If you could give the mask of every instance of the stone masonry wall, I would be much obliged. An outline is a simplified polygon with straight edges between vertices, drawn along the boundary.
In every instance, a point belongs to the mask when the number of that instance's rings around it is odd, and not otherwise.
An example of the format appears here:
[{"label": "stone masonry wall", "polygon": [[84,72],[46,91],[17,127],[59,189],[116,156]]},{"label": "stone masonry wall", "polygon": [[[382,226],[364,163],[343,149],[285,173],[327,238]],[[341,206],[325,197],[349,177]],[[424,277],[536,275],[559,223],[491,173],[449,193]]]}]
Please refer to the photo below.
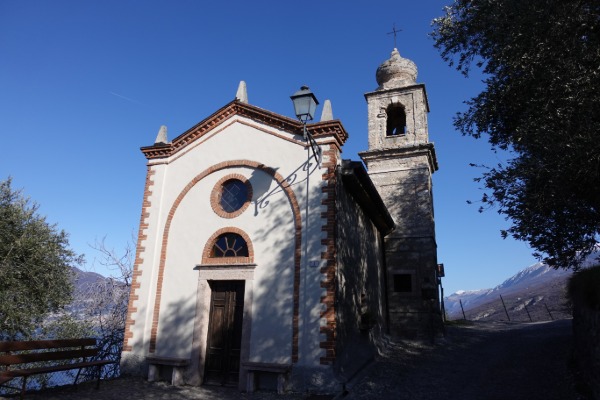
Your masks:
[{"label": "stone masonry wall", "polygon": [[337,355],[335,370],[340,380],[344,382],[350,379],[376,355],[378,343],[382,340],[382,334],[385,329],[385,272],[381,239],[377,228],[344,187],[339,178],[337,193],[337,205],[339,222],[337,232],[338,264],[336,301],[338,305],[336,312],[337,330]]}]

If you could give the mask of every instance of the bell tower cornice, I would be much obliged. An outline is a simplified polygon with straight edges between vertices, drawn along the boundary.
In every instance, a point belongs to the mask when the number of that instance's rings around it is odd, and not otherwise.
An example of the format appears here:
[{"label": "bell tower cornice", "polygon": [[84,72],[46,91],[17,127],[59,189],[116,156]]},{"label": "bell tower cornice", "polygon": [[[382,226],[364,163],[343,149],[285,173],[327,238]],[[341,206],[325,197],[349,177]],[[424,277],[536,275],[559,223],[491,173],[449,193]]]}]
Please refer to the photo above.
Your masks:
[{"label": "bell tower cornice", "polygon": [[394,93],[415,91],[416,90],[421,90],[423,94],[426,108],[426,112],[430,112],[427,94],[425,84],[421,83],[412,85],[406,86],[401,88],[383,89],[365,93],[364,96],[367,101],[372,97],[380,96],[385,95],[393,95]]},{"label": "bell tower cornice", "polygon": [[432,174],[439,169],[439,167],[434,145],[433,143],[427,143],[414,146],[408,146],[370,150],[358,153],[367,166],[370,173],[378,173],[382,170],[387,170],[387,166],[393,160],[397,161],[403,159],[426,158],[430,173]]}]

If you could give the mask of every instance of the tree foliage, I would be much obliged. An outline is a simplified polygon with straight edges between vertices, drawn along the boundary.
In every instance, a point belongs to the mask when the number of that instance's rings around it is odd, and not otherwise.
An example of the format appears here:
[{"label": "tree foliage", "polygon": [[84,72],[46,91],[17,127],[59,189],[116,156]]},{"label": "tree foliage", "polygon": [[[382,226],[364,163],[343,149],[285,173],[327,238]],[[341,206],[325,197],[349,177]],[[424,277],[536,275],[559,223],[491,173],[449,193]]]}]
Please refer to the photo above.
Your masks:
[{"label": "tree foliage", "polygon": [[435,46],[440,52],[443,59],[467,76],[473,66],[483,69],[485,89],[467,102],[468,109],[455,117],[455,126],[463,134],[478,138],[486,136],[493,149],[505,150],[511,156],[507,162],[487,168],[480,179],[488,191],[482,199],[485,206],[494,206],[512,222],[510,228],[501,234],[529,242],[537,257],[543,257],[552,267],[577,267],[598,241],[600,230],[600,2],[593,0],[457,0],[445,10],[445,15],[433,21]]},{"label": "tree foliage", "polygon": [[39,215],[38,206],[22,195],[20,191],[12,190],[10,178],[0,183],[0,339],[32,338],[36,328],[40,327],[43,319],[50,313],[60,309],[70,302],[72,293],[72,271],[71,266],[81,263],[81,257],[77,256],[69,247],[67,234],[46,221],[45,217]]}]

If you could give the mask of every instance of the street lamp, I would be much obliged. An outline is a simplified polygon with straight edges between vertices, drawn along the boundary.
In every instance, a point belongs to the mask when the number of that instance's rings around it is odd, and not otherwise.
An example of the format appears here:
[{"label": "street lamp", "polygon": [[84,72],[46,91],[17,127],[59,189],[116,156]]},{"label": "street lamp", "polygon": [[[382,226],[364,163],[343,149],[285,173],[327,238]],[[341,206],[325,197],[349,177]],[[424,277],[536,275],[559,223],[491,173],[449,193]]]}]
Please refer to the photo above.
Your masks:
[{"label": "street lamp", "polygon": [[302,86],[300,90],[295,93],[290,97],[292,100],[294,105],[295,113],[298,119],[304,124],[313,119],[315,114],[316,108],[319,103],[314,94],[310,90],[307,86]]},{"label": "street lamp", "polygon": [[308,141],[311,147],[317,165],[320,165],[321,159],[321,149],[307,129],[306,125],[308,121],[313,120],[316,108],[319,103],[317,99],[307,86],[302,86],[299,90],[290,97],[293,102],[295,113],[297,117],[303,125],[303,131],[304,139]]}]

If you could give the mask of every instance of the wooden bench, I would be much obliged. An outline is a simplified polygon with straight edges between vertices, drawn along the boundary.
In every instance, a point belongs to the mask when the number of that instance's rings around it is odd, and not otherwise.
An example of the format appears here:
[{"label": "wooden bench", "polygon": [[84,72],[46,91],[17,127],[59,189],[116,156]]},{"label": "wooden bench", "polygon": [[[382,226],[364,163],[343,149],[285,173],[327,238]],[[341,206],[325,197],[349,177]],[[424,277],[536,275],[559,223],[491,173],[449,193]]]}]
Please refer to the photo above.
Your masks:
[{"label": "wooden bench", "polygon": [[[0,386],[15,378],[22,377],[21,399],[25,396],[27,378],[33,375],[78,369],[77,375],[73,384],[75,385],[80,374],[82,368],[97,367],[98,380],[96,387],[99,387],[101,367],[116,361],[98,360],[88,361],[93,357],[97,356],[96,338],[84,338],[82,339],[46,340],[24,341],[0,341]],[[41,366],[28,364],[41,362],[49,364]],[[72,360],[68,363],[56,363],[60,361],[66,361]],[[12,369],[15,365],[18,368]]]},{"label": "wooden bench", "polygon": [[153,356],[146,356],[146,359],[149,365],[148,376],[148,381],[153,382],[159,379],[161,366],[168,366],[172,367],[171,382],[172,386],[180,386],[184,384],[183,373],[184,369],[189,365],[190,361],[187,359]]},{"label": "wooden bench", "polygon": [[277,393],[282,394],[286,392],[289,377],[289,373],[291,369],[291,365],[289,364],[263,363],[257,362],[243,362],[242,365],[248,372],[246,389],[247,393],[252,393],[255,391],[256,383],[256,372],[267,372],[277,374]]}]

